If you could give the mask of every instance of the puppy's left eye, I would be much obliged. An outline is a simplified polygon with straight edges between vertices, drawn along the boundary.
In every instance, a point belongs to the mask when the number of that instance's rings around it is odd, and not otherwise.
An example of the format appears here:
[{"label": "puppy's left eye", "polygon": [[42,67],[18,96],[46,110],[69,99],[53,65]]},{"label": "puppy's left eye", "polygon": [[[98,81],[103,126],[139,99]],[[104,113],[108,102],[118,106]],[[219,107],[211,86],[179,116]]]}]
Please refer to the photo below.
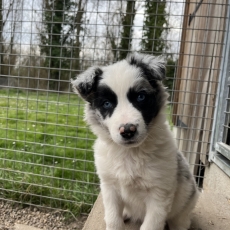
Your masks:
[{"label": "puppy's left eye", "polygon": [[113,107],[112,103],[108,101],[105,101],[103,104],[103,108],[105,109],[109,109]]},{"label": "puppy's left eye", "polygon": [[141,102],[145,100],[146,98],[146,97],[145,93],[139,93],[137,97],[137,102]]}]

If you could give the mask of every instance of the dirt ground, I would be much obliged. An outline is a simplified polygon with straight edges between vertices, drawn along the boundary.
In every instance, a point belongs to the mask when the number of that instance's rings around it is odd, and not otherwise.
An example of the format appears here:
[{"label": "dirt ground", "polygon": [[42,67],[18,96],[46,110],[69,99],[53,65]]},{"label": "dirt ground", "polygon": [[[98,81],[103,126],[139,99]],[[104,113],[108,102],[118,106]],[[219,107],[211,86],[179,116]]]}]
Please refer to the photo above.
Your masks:
[{"label": "dirt ground", "polygon": [[[104,213],[101,197],[100,195],[94,206],[93,210],[90,214],[88,219],[86,222],[87,216],[82,216],[76,219],[71,219],[67,222],[62,212],[58,211],[42,210],[33,207],[29,207],[23,208],[18,205],[12,205],[12,203],[0,201],[0,230],[14,230],[14,224],[24,224],[46,230],[105,230],[105,224],[103,219]],[[205,193],[201,193],[199,201],[193,213],[192,218],[192,222],[190,230],[230,230],[230,197],[226,197],[221,194],[217,194],[209,193],[207,190]],[[140,225],[131,223],[127,223],[126,230],[140,230]],[[85,227],[83,227],[85,223]]]},{"label": "dirt ground", "polygon": [[9,202],[4,201],[0,201],[0,230],[14,230],[14,224],[23,224],[35,227],[46,230],[82,230],[82,229],[87,218],[87,216],[82,216],[78,218],[71,218],[67,221],[63,212],[48,209],[44,210],[34,207],[29,207],[23,208],[22,206],[13,204]]}]

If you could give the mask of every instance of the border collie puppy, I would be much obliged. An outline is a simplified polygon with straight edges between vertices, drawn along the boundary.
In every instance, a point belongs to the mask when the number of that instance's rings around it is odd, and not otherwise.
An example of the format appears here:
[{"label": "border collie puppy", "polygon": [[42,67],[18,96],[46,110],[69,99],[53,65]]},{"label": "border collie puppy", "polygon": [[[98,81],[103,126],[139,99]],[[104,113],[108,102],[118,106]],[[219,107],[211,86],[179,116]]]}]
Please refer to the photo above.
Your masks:
[{"label": "border collie puppy", "polygon": [[185,159],[179,151],[169,128],[165,113],[168,95],[162,81],[165,77],[165,67],[161,58],[132,52],[126,59],[111,65],[102,67],[91,67],[72,81],[74,91],[86,101],[85,114],[85,119],[97,137],[94,147],[96,168],[100,181],[101,189],[105,211],[106,230],[125,230],[124,220],[142,221],[141,230],[163,230],[166,222],[171,230],[187,230],[190,225],[190,214],[195,205],[199,194],[194,180]]}]

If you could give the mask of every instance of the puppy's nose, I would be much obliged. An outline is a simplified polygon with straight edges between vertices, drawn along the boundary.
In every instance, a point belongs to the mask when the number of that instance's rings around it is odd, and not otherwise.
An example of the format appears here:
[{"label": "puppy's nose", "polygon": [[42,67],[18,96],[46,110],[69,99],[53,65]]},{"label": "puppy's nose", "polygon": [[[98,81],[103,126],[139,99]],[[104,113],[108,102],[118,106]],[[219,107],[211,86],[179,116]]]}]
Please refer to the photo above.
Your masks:
[{"label": "puppy's nose", "polygon": [[122,125],[120,126],[119,131],[121,136],[126,139],[131,139],[135,134],[137,130],[137,129],[136,125],[128,123],[124,125]]}]

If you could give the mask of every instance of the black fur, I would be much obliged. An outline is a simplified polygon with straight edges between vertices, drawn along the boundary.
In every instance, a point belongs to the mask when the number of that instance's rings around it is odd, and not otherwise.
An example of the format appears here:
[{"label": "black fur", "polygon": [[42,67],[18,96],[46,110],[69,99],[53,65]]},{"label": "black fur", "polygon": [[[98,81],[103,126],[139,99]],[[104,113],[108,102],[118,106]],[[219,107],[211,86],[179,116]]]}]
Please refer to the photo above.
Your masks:
[{"label": "black fur", "polygon": [[[95,108],[99,110],[101,114],[104,119],[108,116],[111,117],[112,114],[117,105],[118,101],[116,94],[107,86],[103,85],[101,86],[99,85],[94,95],[94,99],[91,104],[92,108]],[[104,107],[105,103],[110,103],[111,105],[111,107],[107,108]]]},{"label": "black fur", "polygon": [[[152,90],[152,92],[144,91],[146,90],[140,91],[136,91],[135,88],[130,88],[130,89],[127,94],[127,97],[130,102],[131,103],[132,103],[134,107],[140,111],[144,119],[146,125],[148,125],[151,121],[157,114],[159,110],[159,108],[157,104],[155,94]],[[142,101],[138,101],[138,96],[140,95],[144,95],[145,99]]]},{"label": "black fur", "polygon": [[96,92],[98,84],[101,78],[101,76],[103,73],[103,72],[100,68],[96,68],[96,70],[95,68],[91,74],[90,72],[90,76],[87,76],[86,80],[79,83],[77,87],[78,92],[79,92],[83,99],[84,99],[89,102],[92,102],[93,98],[94,91],[95,92]]},{"label": "black fur", "polygon": [[135,66],[141,70],[143,77],[145,77],[153,87],[155,87],[156,81],[161,81],[165,79],[165,68],[163,66],[159,66],[157,71],[148,64],[143,62],[142,59],[136,59],[135,56],[130,56],[130,58],[128,60],[129,64]]},{"label": "black fur", "polygon": [[161,82],[165,77],[165,68],[163,64],[159,62],[159,64],[155,66],[150,63],[152,59],[152,61],[156,58],[152,56],[147,57],[146,59],[146,55],[140,55],[136,56],[135,54],[130,54],[132,55],[128,55],[127,59],[126,59],[130,65],[134,66],[140,70],[141,74],[142,77],[147,80],[150,85],[152,86],[153,92],[149,93],[147,93],[147,97],[146,104],[144,101],[142,104],[136,103],[135,98],[136,93],[135,90],[131,89],[128,94],[129,99],[137,109],[141,111],[143,116],[146,123],[147,124],[157,115],[161,107],[164,102],[165,98],[164,94],[165,94],[164,90],[161,84]]}]

